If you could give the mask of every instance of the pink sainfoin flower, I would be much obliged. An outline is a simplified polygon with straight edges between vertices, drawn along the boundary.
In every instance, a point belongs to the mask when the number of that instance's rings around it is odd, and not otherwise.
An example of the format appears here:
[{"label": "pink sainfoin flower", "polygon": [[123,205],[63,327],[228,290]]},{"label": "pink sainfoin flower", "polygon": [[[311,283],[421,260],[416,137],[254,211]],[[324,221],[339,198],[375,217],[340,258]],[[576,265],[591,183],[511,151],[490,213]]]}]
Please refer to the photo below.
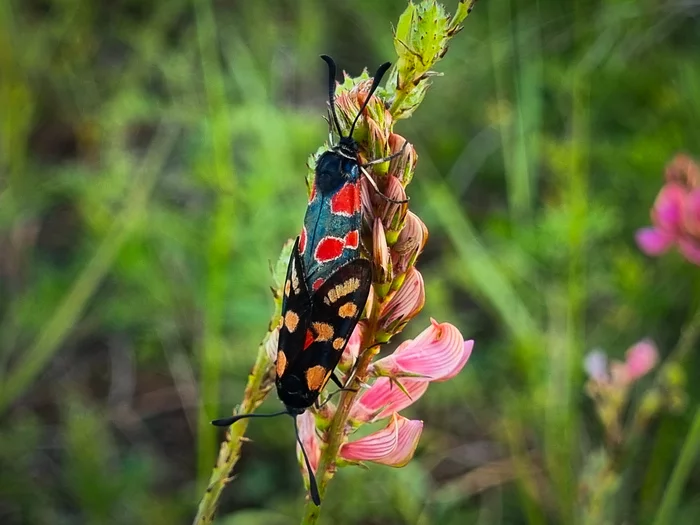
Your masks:
[{"label": "pink sainfoin flower", "polygon": [[645,375],[655,367],[658,362],[658,352],[655,345],[649,340],[644,340],[639,342],[629,349],[626,353],[625,370],[630,381],[634,381]]},{"label": "pink sainfoin flower", "polygon": [[[315,417],[311,411],[307,411],[297,417],[297,422],[300,439],[308,456],[310,466],[315,473],[320,462],[321,450],[321,441],[317,433]],[[300,466],[307,483],[308,483],[308,474],[306,471],[306,465],[303,459],[302,450],[297,442],[297,455]]]},{"label": "pink sainfoin flower", "polygon": [[638,230],[636,240],[641,250],[649,256],[658,256],[669,250],[672,246],[676,246],[683,256],[693,264],[700,265],[700,186],[700,169],[694,161],[685,155],[677,155],[666,169],[666,183],[657,197],[651,212],[653,226]]},{"label": "pink sainfoin flower", "polygon": [[412,458],[419,441],[423,426],[423,422],[419,420],[410,420],[394,413],[385,428],[358,440],[346,443],[340,448],[340,457],[347,461],[355,462],[364,461],[369,461],[395,467],[405,466]]},{"label": "pink sainfoin flower", "polygon": [[[372,421],[384,418],[407,407],[424,394],[431,381],[444,381],[453,377],[463,368],[470,356],[474,344],[473,340],[465,341],[457,328],[448,323],[441,323],[431,320],[431,325],[414,340],[409,340],[400,345],[393,354],[377,361],[372,366],[369,372],[378,377],[374,383],[360,394],[351,412],[351,418],[360,421]],[[403,389],[391,381],[399,381]]]},{"label": "pink sainfoin flower", "polygon": [[600,350],[594,350],[587,355],[584,362],[584,366],[588,374],[589,378],[585,386],[586,392],[593,401],[599,418],[604,428],[609,443],[616,445],[621,443],[624,438],[623,421],[631,390],[634,383],[653,369],[658,362],[658,352],[655,345],[649,340],[642,340],[628,349],[626,353],[626,358],[624,362],[616,360],[609,361],[605,353]]},{"label": "pink sainfoin flower", "polygon": [[655,367],[658,362],[658,350],[652,341],[645,339],[635,344],[626,351],[626,358],[624,362],[613,360],[609,362],[605,353],[601,350],[594,350],[587,355],[584,362],[584,367],[590,379],[601,387],[618,388],[625,388],[645,375]]}]

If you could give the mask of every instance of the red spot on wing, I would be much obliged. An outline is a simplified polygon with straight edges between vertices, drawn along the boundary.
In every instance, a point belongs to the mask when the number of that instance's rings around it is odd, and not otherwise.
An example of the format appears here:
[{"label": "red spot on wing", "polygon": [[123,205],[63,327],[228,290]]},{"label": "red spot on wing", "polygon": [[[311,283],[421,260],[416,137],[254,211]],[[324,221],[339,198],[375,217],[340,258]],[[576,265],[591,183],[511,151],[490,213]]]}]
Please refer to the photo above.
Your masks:
[{"label": "red spot on wing", "polygon": [[345,248],[357,249],[359,245],[359,234],[357,230],[352,230],[346,235],[345,240]]},{"label": "red spot on wing", "polygon": [[299,246],[299,250],[301,254],[304,254],[307,240],[307,235],[305,225],[302,229],[300,237]]},{"label": "red spot on wing", "polygon": [[327,236],[321,239],[317,246],[314,256],[319,263],[325,263],[339,258],[342,254],[345,244],[345,240],[340,238]]},{"label": "red spot on wing", "polygon": [[315,180],[314,183],[312,186],[311,193],[309,197],[309,203],[313,201],[315,199],[316,195],[316,191]]},{"label": "red spot on wing", "polygon": [[314,336],[310,329],[306,333],[304,345],[302,350],[306,350],[313,342],[314,340]]},{"label": "red spot on wing", "polygon": [[313,291],[315,291],[325,282],[323,278],[319,278],[315,280],[312,286]]},{"label": "red spot on wing", "polygon": [[333,214],[350,216],[359,211],[361,203],[359,189],[357,183],[347,183],[335,193],[331,199],[331,211]]}]

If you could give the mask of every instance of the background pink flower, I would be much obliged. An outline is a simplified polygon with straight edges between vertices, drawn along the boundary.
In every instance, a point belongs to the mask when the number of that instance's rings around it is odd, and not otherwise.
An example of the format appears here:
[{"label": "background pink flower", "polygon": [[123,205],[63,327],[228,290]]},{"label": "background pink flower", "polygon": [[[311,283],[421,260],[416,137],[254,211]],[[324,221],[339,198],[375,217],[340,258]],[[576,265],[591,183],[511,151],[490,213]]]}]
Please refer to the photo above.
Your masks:
[{"label": "background pink flower", "polygon": [[658,361],[658,352],[656,347],[652,341],[648,340],[643,340],[631,347],[626,354],[626,363],[625,361],[627,375],[630,381],[634,381],[645,375],[655,367]]}]

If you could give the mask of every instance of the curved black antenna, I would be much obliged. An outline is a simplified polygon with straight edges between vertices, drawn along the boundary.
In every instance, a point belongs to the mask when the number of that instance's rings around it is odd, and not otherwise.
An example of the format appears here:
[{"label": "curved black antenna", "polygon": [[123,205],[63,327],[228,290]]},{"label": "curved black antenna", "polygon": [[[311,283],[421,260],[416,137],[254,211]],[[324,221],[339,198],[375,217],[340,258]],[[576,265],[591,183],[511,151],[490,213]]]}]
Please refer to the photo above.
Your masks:
[{"label": "curved black antenna", "polygon": [[391,62],[387,62],[381,65],[380,65],[375,74],[373,80],[370,90],[365,100],[353,122],[348,135],[351,138],[356,124],[359,118],[362,114],[368,103],[370,99],[378,87],[381,80],[383,76],[386,72],[391,66]]},{"label": "curved black antenna", "polygon": [[300,446],[306,465],[307,471],[309,475],[309,488],[312,500],[316,506],[320,506],[321,501],[314,473],[312,469],[310,463],[303,445],[299,436],[298,426],[297,421],[297,417],[293,416],[296,438]]},{"label": "curved black antenna", "polygon": [[322,55],[319,57],[327,63],[329,70],[329,101],[333,119],[336,129],[340,138],[343,137],[335,109],[335,90],[336,64],[330,56],[326,55]]},{"label": "curved black antenna", "polygon": [[276,413],[268,414],[243,414],[225,418],[218,419],[211,421],[212,425],[221,427],[225,427],[229,426],[239,420],[246,418],[267,418],[290,414],[287,410]]}]

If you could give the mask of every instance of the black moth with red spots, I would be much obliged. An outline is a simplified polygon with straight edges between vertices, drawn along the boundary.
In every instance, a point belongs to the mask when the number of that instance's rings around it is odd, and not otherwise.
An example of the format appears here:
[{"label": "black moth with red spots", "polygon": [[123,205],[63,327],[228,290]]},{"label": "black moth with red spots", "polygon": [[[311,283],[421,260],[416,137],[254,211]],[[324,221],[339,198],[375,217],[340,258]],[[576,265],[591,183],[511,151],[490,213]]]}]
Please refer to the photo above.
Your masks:
[{"label": "black moth with red spots", "polygon": [[[343,136],[335,111],[334,99],[336,66],[330,57],[322,55],[329,67],[329,99],[333,124],[340,138],[338,143],[319,157],[316,163],[314,182],[301,233],[297,238],[291,254],[284,286],[276,367],[276,385],[278,396],[285,406],[285,411],[273,414],[244,414],[212,421],[216,426],[228,426],[245,417],[270,417],[287,414],[293,417],[297,436],[309,472],[311,497],[315,504],[320,505],[320,495],[304,449],[298,434],[296,417],[313,405],[330,379],[343,388],[334,373],[349,339],[365,307],[372,281],[370,261],[361,258],[360,241],[361,214],[359,146],[352,136],[356,124],[390,64],[382,64],[375,74],[371,88],[347,135]],[[381,159],[372,163],[389,160]]]}]

